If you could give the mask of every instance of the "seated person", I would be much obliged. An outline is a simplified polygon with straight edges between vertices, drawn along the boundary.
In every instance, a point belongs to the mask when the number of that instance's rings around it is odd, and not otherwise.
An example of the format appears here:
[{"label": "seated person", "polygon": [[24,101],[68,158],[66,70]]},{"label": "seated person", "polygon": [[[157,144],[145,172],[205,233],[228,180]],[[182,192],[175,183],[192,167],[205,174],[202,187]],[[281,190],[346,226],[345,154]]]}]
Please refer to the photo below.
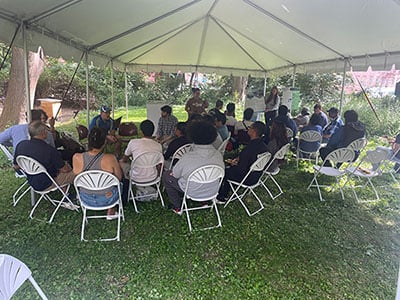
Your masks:
[{"label": "seated person", "polygon": [[314,114],[320,115],[321,117],[321,123],[319,124],[323,129],[328,123],[328,118],[326,114],[322,111],[322,107],[321,104],[318,103],[314,105]]},{"label": "seated person", "polygon": [[[185,145],[190,143],[188,139],[186,137],[186,122],[178,122],[176,126],[175,133],[176,138],[174,139],[170,142],[166,151],[164,154],[164,158],[166,161],[172,158],[172,157],[177,150],[181,147]],[[172,166],[176,164],[176,161],[172,162]]]},{"label": "seated person", "polygon": [[152,169],[146,168],[147,169],[138,168],[130,169],[130,164],[129,160],[131,157],[133,161],[135,159],[140,155],[146,152],[158,152],[162,153],[162,146],[152,138],[155,128],[153,122],[149,120],[144,120],[140,125],[140,129],[143,133],[143,137],[139,139],[133,139],[129,142],[124,154],[120,162],[121,167],[124,175],[127,179],[131,179],[138,182],[148,182],[154,179],[158,176],[158,172],[157,168]]},{"label": "seated person", "polygon": [[328,111],[330,122],[323,129],[323,143],[327,143],[330,137],[335,133],[337,129],[344,125],[339,115],[339,111],[337,108],[333,107],[328,110]]},{"label": "seated person", "polygon": [[[223,156],[215,149],[212,144],[217,135],[216,128],[208,122],[202,121],[196,121],[190,123],[188,126],[188,134],[190,139],[194,143],[192,151],[185,153],[172,169],[172,172],[163,172],[163,182],[171,205],[170,207],[175,213],[180,214],[181,210],[183,191],[185,190],[188,177],[192,172],[201,167],[208,165],[216,165],[224,167]],[[207,197],[213,189],[213,186],[209,184],[193,184],[190,188],[191,194],[199,197]]]},{"label": "seated person", "polygon": [[[28,131],[31,139],[22,141],[16,147],[14,155],[14,164],[16,169],[20,169],[15,159],[20,155],[24,155],[32,158],[42,164],[49,174],[56,182],[60,186],[73,183],[73,181],[75,176],[71,167],[62,160],[61,155],[56,149],[45,142],[47,135],[47,129],[45,124],[40,121],[35,121],[29,124]],[[28,182],[36,191],[43,191],[52,187],[53,187],[53,184],[46,174],[42,173],[37,175],[27,175]]]},{"label": "seated person", "polygon": [[226,114],[226,125],[228,128],[228,130],[232,132],[232,136],[234,132],[234,128],[237,122],[236,118],[235,117],[235,104],[233,103],[228,103],[226,107],[225,116]]},{"label": "seated person", "polygon": [[229,134],[228,127],[227,129],[226,123],[227,119],[225,115],[221,113],[216,113],[214,116],[215,124],[218,134],[221,136],[222,140],[226,140],[228,138]]},{"label": "seated person", "polygon": [[209,111],[209,114],[223,113],[221,112],[223,105],[223,101],[218,99],[216,102],[215,107]]},{"label": "seated person", "polygon": [[114,152],[117,157],[120,155],[121,147],[122,143],[120,139],[116,136],[116,131],[117,129],[115,125],[114,121],[110,116],[111,109],[103,104],[100,109],[100,114],[93,118],[91,121],[89,125],[89,131],[94,127],[98,127],[102,128],[106,131],[107,135],[106,139],[107,143],[114,144],[115,144]]},{"label": "seated person", "polygon": [[[207,114],[203,116],[201,117],[203,118],[194,120],[192,122],[188,122],[189,125],[188,126],[193,122],[202,121],[206,122],[210,124],[217,129],[215,123],[215,117],[214,119],[213,115]],[[218,150],[220,145],[223,143],[223,140],[220,134],[217,133],[215,139],[212,144],[214,147],[214,148]],[[188,137],[191,143],[192,142],[190,138],[190,136],[188,136]]]},{"label": "seated person", "polygon": [[[278,116],[276,117],[280,123],[284,123],[286,127],[291,129],[293,133],[293,136],[288,138],[293,138],[294,145],[295,144],[297,144],[297,138],[296,140],[297,130],[297,126],[295,122],[289,116],[289,111],[288,107],[284,105],[280,105],[278,109]],[[270,135],[269,132],[270,128],[266,128],[266,135],[264,138],[265,143],[268,144]]]},{"label": "seated person", "polygon": [[156,135],[156,139],[159,143],[163,144],[168,142],[173,139],[174,135],[174,131],[177,123],[178,123],[178,119],[173,115],[172,114],[172,107],[168,105],[165,105],[161,107],[161,116],[159,119],[158,125],[158,129]]},{"label": "seated person", "polygon": [[250,140],[250,138],[247,133],[248,129],[254,122],[251,120],[255,111],[251,108],[246,108],[243,113],[243,119],[241,122],[237,122],[235,125],[234,131],[234,135],[236,139],[239,144],[247,144]]},{"label": "seated person", "polygon": [[395,158],[394,156],[395,161],[399,161],[395,164],[394,169],[397,174],[400,174],[400,133],[394,138],[389,138],[388,140],[391,145],[391,147],[378,146],[377,149],[383,151],[387,153],[387,157],[389,158],[393,158],[393,155],[396,154]]},{"label": "seated person", "polygon": [[[313,114],[309,120],[309,124],[305,126],[301,129],[301,133],[308,131],[315,131],[322,135],[322,127],[318,124],[320,124],[321,120],[320,121],[321,116],[316,114]],[[314,152],[318,150],[320,146],[321,143],[319,141],[313,142],[308,142],[300,139],[299,144],[300,150],[302,150],[306,152]],[[308,157],[308,155],[309,154],[300,152],[301,157]]]},{"label": "seated person", "polygon": [[296,116],[293,120],[294,120],[296,124],[299,129],[307,125],[310,119],[310,112],[308,108],[307,107],[303,107],[300,114]]},{"label": "seated person", "polygon": [[[18,124],[8,128],[4,131],[0,133],[0,144],[3,144],[5,146],[10,147],[12,146],[15,152],[16,147],[21,141],[29,139],[29,135],[28,130],[29,124]],[[31,114],[32,122],[37,121],[43,121],[43,122],[47,121],[47,116],[43,110],[39,109],[31,110]],[[54,147],[54,140],[52,134],[48,131],[45,141],[50,145]],[[54,123],[53,126],[54,129]]]},{"label": "seated person", "polygon": [[[289,143],[289,138],[288,138],[285,124],[279,119],[275,118],[273,122],[271,127],[270,134],[269,142],[267,145],[267,152],[271,153],[271,157],[269,162],[268,162],[267,166],[273,158],[277,151],[281,149],[282,147],[288,143]],[[273,171],[277,168],[279,164],[283,162],[283,161],[274,160],[274,162],[270,167],[269,165],[268,171],[272,172]]]},{"label": "seated person", "polygon": [[[365,137],[365,126],[362,122],[358,121],[358,114],[353,110],[349,110],[344,113],[345,124],[341,127],[332,135],[327,144],[327,146],[320,149],[320,156],[324,161],[328,154],[335,150],[339,148],[347,147],[350,143],[360,138]],[[359,153],[355,153],[356,155],[354,160],[358,157]]]},{"label": "seated person", "polygon": [[[259,154],[269,151],[268,150],[262,139],[262,136],[266,130],[264,122],[256,121],[249,128],[248,133],[250,137],[250,141],[248,145],[240,152],[239,156],[234,159],[230,161],[231,167],[225,169],[225,175],[218,194],[217,199],[217,203],[222,204],[226,203],[228,194],[230,190],[228,180],[233,180],[239,182],[245,177],[249,170],[251,166],[257,159]],[[255,172],[247,178],[245,183],[250,185],[256,183],[262,174],[262,172]]]},{"label": "seated person", "polygon": [[[100,170],[108,172],[116,176],[120,181],[122,178],[122,171],[115,156],[111,154],[103,154],[103,150],[106,143],[106,131],[99,127],[93,127],[90,132],[88,138],[88,151],[83,153],[78,153],[73,156],[73,173],[76,175],[84,171],[93,170]],[[81,188],[80,193],[80,197],[81,201],[88,205],[96,207],[99,206],[109,205],[118,201],[119,198],[117,186],[106,190],[91,191]],[[115,208],[109,208],[107,215],[111,216],[115,215]]]}]

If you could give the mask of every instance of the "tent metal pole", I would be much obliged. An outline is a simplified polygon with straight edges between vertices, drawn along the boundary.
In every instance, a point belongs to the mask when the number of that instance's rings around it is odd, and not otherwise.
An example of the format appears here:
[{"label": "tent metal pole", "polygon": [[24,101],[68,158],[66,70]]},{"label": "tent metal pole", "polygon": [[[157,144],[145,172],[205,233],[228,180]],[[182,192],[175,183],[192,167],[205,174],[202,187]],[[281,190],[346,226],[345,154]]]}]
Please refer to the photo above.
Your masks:
[{"label": "tent metal pole", "polygon": [[[32,121],[31,108],[30,92],[29,71],[28,56],[27,39],[26,32],[27,28],[26,27],[26,23],[22,23],[22,36],[23,40],[24,56],[24,77],[25,81],[26,99],[26,110],[28,122],[29,123]],[[31,202],[32,207],[34,206],[36,202],[35,197],[35,193],[32,188],[31,190],[30,188]]]},{"label": "tent metal pole", "polygon": [[346,75],[347,64],[347,60],[345,58],[344,62],[344,66],[343,70],[342,81],[341,94],[340,99],[339,114],[341,114],[343,106],[344,89],[345,85]]},{"label": "tent metal pole", "polygon": [[87,125],[89,128],[89,124],[90,120],[89,121],[90,116],[90,112],[89,97],[89,72],[88,57],[88,53],[86,50],[85,55],[85,59],[86,73],[85,71],[86,79],[85,77],[86,83],[86,96],[87,120]]},{"label": "tent metal pole", "polygon": [[296,66],[295,64],[293,68],[292,82],[292,86],[294,89],[296,82]]},{"label": "tent metal pole", "polygon": [[114,74],[113,65],[113,61],[112,59],[110,63],[111,73],[111,103],[112,115],[113,120],[114,118]]},{"label": "tent metal pole", "polygon": [[126,113],[126,118],[127,122],[129,120],[128,117],[128,85],[127,70],[127,66],[125,65],[124,71],[124,75],[125,83],[124,81],[125,87],[125,97]]},{"label": "tent metal pole", "polygon": [[267,81],[267,75],[265,72],[264,77],[264,82],[263,95],[265,98],[266,93]]}]

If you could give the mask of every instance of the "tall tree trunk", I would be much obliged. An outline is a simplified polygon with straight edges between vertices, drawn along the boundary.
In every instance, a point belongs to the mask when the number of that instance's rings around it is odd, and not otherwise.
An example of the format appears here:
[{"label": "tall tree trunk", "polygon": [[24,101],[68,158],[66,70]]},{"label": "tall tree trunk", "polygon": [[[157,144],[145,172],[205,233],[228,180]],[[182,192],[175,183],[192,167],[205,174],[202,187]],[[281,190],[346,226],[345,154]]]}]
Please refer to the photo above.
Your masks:
[{"label": "tall tree trunk", "polygon": [[[9,80],[6,96],[2,113],[0,119],[0,130],[2,130],[8,125],[12,125],[25,122],[26,118],[25,111],[26,113],[26,98],[24,62],[24,51],[20,48],[13,47],[12,52],[12,57]],[[39,48],[37,53],[29,52],[28,58],[30,89],[30,98],[31,108],[33,105],[36,87],[36,86],[40,76],[43,73],[44,69],[43,53],[42,48]]]},{"label": "tall tree trunk", "polygon": [[247,78],[245,77],[240,77],[234,76],[233,78],[232,89],[233,95],[237,96],[239,100],[242,100],[245,94],[245,91],[247,83]]}]

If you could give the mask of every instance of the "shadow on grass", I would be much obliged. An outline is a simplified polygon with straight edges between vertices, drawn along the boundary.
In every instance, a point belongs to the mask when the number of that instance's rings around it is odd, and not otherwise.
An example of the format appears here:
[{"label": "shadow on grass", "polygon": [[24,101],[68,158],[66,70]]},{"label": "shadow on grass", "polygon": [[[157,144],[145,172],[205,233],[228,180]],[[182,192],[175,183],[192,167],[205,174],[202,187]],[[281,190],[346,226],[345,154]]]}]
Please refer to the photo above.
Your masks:
[{"label": "shadow on grass", "polygon": [[[12,195],[18,184],[10,169],[0,169],[0,184],[2,221],[0,225],[0,252],[11,254],[25,262],[31,269],[36,280],[51,299],[217,299],[328,298],[385,299],[394,298],[397,278],[399,245],[398,234],[399,208],[399,190],[387,188],[390,184],[386,177],[381,178],[383,187],[378,188],[382,201],[370,204],[356,204],[350,189],[345,190],[345,201],[341,200],[339,192],[325,192],[327,201],[320,203],[316,190],[306,191],[312,176],[303,165],[297,171],[294,162],[288,162],[277,177],[285,193],[273,202],[261,189],[257,190],[266,204],[266,209],[250,219],[237,201],[224,208],[220,207],[222,228],[204,231],[189,232],[185,216],[178,216],[160,206],[160,201],[140,204],[141,213],[136,214],[131,203],[125,209],[125,221],[121,226],[121,242],[80,242],[81,214],[64,209],[60,210],[51,225],[41,221],[47,217],[49,206],[43,203],[37,208],[39,219],[30,220],[28,216],[30,209],[29,197],[24,198],[17,207],[11,207]],[[90,225],[92,233],[101,235],[114,232],[116,223],[104,221]],[[30,299],[35,292],[27,285],[16,294],[16,299]]]}]

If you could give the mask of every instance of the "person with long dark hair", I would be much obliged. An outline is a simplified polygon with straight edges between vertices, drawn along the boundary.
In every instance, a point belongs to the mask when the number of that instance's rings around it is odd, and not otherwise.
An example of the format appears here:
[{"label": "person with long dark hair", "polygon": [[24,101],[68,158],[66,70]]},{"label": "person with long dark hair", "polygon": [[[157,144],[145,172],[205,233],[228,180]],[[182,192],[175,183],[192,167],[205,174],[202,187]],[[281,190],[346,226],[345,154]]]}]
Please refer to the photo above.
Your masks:
[{"label": "person with long dark hair", "polygon": [[[270,132],[270,139],[268,144],[267,145],[267,151],[272,154],[271,155],[271,159],[269,160],[272,160],[276,152],[289,142],[289,139],[287,135],[287,129],[284,122],[278,119],[275,119],[272,124]],[[273,171],[278,167],[279,163],[279,161],[275,160],[273,164],[269,167],[268,171]]]},{"label": "person with long dark hair", "polygon": [[272,123],[272,122],[277,115],[279,105],[280,101],[280,98],[278,94],[278,89],[275,85],[274,87],[272,87],[271,91],[267,98],[264,99],[265,105],[265,122],[267,127],[269,127]]}]

